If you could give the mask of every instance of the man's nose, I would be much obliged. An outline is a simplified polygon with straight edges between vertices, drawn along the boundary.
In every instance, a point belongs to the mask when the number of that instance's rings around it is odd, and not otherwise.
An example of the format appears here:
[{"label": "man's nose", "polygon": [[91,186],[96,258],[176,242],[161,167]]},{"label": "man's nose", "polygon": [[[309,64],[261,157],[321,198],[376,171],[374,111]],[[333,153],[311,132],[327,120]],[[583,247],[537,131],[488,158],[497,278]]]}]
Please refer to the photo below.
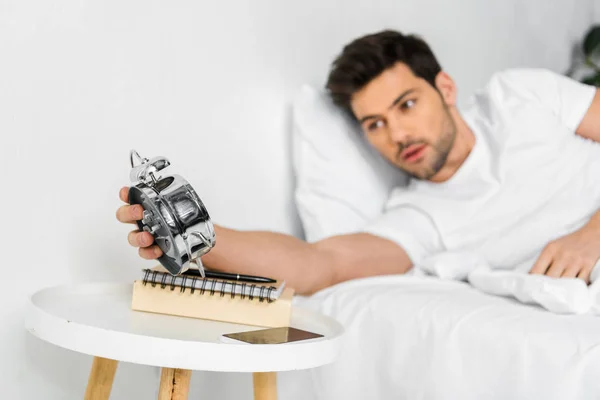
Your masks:
[{"label": "man's nose", "polygon": [[391,142],[398,143],[404,143],[410,135],[410,134],[407,128],[401,124],[397,122],[390,122],[388,126],[389,126],[389,138]]}]

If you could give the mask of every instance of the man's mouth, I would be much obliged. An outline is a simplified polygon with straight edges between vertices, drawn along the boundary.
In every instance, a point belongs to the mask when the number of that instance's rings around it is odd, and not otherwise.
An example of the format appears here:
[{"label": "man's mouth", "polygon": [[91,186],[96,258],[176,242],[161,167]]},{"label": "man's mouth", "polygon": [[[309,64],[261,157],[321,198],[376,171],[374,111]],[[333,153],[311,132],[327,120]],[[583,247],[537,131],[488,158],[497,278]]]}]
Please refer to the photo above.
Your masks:
[{"label": "man's mouth", "polygon": [[426,144],[414,144],[416,145],[411,145],[407,147],[402,151],[400,155],[402,159],[406,162],[413,163],[419,161],[422,157],[424,153],[427,146]]}]

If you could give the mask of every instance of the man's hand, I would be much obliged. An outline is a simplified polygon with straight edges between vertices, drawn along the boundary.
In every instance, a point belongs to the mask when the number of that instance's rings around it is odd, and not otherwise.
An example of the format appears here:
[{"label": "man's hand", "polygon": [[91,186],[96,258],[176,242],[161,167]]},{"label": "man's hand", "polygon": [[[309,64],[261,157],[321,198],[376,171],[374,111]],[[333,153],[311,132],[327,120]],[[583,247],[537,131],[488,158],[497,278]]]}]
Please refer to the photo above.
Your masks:
[{"label": "man's hand", "polygon": [[543,274],[553,277],[575,277],[583,279],[589,285],[590,275],[596,263],[600,258],[600,233],[595,229],[584,227],[579,230],[551,242],[545,247],[540,256],[530,271],[531,274]]},{"label": "man's hand", "polygon": [[[133,230],[128,235],[128,241],[130,245],[139,248],[138,252],[141,257],[145,259],[155,259],[159,257],[163,254],[161,250],[157,245],[153,245],[154,239],[152,235],[148,232],[141,232],[138,230]],[[141,205],[123,205],[116,211],[116,216],[119,221],[125,223],[132,223],[143,218],[143,209]],[[129,187],[124,187],[120,190],[119,195],[120,199],[126,203],[129,203],[128,198]]]}]

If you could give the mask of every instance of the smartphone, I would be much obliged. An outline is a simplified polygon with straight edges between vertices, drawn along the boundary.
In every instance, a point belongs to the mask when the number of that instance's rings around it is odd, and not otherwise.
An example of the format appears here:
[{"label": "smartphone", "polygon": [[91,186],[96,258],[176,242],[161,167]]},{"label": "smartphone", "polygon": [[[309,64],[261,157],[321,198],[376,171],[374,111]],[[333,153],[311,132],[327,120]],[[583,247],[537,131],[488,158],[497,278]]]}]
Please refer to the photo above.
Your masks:
[{"label": "smartphone", "polygon": [[291,327],[282,327],[278,328],[271,328],[245,332],[231,333],[222,335],[221,341],[225,343],[235,343],[264,344],[280,344],[319,338],[323,337],[323,335]]}]

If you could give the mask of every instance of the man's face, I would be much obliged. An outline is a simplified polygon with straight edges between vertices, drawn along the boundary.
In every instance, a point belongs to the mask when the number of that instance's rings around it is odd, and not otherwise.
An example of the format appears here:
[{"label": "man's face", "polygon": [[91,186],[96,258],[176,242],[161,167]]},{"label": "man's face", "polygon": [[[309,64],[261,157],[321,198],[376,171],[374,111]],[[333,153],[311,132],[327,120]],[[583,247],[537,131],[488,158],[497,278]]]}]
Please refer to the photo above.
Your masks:
[{"label": "man's face", "polygon": [[397,63],[367,84],[364,88],[354,94],[351,100],[351,107],[369,142],[390,162],[414,177],[420,179],[430,179],[442,168],[454,143],[456,132],[456,127],[447,105],[438,91],[425,80],[414,75],[408,66],[402,63]]}]

